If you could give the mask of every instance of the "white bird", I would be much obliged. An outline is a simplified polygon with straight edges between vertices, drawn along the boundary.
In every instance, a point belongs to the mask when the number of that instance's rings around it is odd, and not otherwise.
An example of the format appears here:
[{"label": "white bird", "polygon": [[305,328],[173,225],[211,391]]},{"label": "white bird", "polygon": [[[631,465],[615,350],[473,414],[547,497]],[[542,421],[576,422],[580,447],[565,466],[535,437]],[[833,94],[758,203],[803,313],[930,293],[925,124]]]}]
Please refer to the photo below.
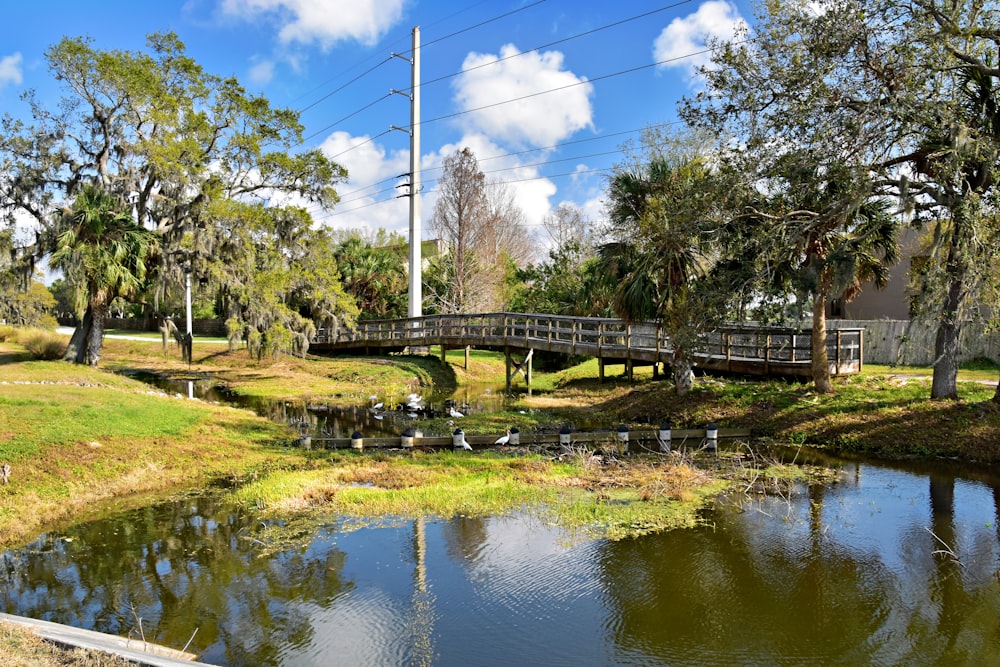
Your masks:
[{"label": "white bird", "polygon": [[509,442],[510,438],[510,430],[508,429],[505,436],[502,436],[496,440],[494,444],[503,447]]},{"label": "white bird", "polygon": [[370,401],[375,401],[378,399],[378,395],[377,394],[375,395],[371,395],[369,398]]},{"label": "white bird", "polygon": [[472,449],[471,445],[466,441],[464,437],[464,432],[462,435],[461,445],[463,449],[463,450],[467,450],[471,451]]},{"label": "white bird", "polygon": [[453,407],[449,407],[449,415],[453,418],[459,418],[464,417],[464,414],[458,411]]},{"label": "white bird", "polygon": [[383,402],[378,402],[372,406],[372,410],[380,410],[383,408],[384,404]]}]

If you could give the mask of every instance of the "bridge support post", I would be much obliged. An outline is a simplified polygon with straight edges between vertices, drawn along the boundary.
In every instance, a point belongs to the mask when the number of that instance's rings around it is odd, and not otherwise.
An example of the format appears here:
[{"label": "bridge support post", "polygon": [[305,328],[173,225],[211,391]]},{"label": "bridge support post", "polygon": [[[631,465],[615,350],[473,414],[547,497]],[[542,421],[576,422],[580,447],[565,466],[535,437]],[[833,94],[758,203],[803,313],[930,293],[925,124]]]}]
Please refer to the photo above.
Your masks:
[{"label": "bridge support post", "polygon": [[605,363],[602,357],[599,360],[599,383],[603,384],[605,377]]},{"label": "bridge support post", "polygon": [[517,362],[513,357],[509,347],[504,347],[505,358],[506,382],[505,387],[506,393],[510,394],[512,381],[519,373],[523,375],[525,379],[529,396],[531,393],[531,385],[532,367],[533,349],[529,349],[521,362]]}]

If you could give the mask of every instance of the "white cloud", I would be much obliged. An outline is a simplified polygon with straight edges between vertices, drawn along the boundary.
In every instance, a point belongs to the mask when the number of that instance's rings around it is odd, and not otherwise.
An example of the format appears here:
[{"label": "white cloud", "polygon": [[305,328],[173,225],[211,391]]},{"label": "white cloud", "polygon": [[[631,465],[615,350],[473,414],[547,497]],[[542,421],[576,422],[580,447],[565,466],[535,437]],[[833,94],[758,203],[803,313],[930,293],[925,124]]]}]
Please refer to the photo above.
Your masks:
[{"label": "white cloud", "polygon": [[261,60],[252,65],[249,71],[249,80],[258,85],[263,85],[271,82],[274,76],[275,70],[275,63],[270,60]]},{"label": "white cloud", "polygon": [[13,54],[0,58],[0,89],[9,84],[20,85],[23,79],[21,66],[22,56],[18,51]]},{"label": "white cloud", "polygon": [[269,19],[276,19],[280,26],[279,37],[282,42],[310,44],[316,42],[325,49],[340,41],[355,41],[370,45],[374,45],[382,35],[402,18],[402,11],[406,0],[221,0],[223,12],[250,20],[266,14]]},{"label": "white cloud", "polygon": [[[517,145],[545,146],[554,144],[583,128],[592,127],[592,84],[563,68],[563,55],[557,51],[520,53],[514,45],[504,45],[499,55],[471,53],[465,59],[462,70],[468,70],[455,81],[456,102],[462,111],[481,109],[461,116],[461,122],[467,131],[482,133],[496,140]],[[557,92],[540,94],[552,90]]]},{"label": "white cloud", "polygon": [[695,76],[698,67],[708,64],[711,59],[711,53],[702,53],[691,55],[705,50],[709,38],[730,39],[736,35],[738,31],[747,25],[736,6],[727,0],[708,0],[700,5],[695,12],[682,18],[676,18],[665,28],[654,42],[653,57],[655,62],[670,61],[659,66],[660,68],[679,67],[686,69],[691,77]]},{"label": "white cloud", "polygon": [[[409,155],[406,149],[390,153],[366,136],[354,136],[344,132],[334,132],[322,143],[321,150],[349,170],[349,181],[338,187],[342,200],[330,214],[314,213],[314,218],[323,225],[338,229],[383,229],[407,236],[409,225],[409,202],[406,197],[396,197],[406,189],[394,187],[407,181],[404,175],[409,172]],[[515,157],[483,135],[471,134],[454,143],[442,146],[439,151],[423,155],[421,160],[422,186],[421,202],[423,238],[433,238],[430,225],[437,199],[442,159],[468,146],[480,161],[480,168],[488,178],[507,182],[531,229],[537,229],[542,219],[551,209],[550,199],[557,192],[554,182],[540,176],[536,167],[522,165]]]},{"label": "white cloud", "polygon": [[[388,155],[382,146],[370,140],[369,136],[353,136],[346,132],[334,132],[325,139],[320,148],[328,156],[349,170],[349,180],[336,188],[342,199],[330,215],[314,214],[317,220],[328,227],[340,229],[384,229],[408,235],[409,206],[407,198],[396,198],[396,194],[404,190],[393,187],[406,179],[396,179],[399,175],[409,172],[409,154],[405,149]],[[426,213],[421,218],[427,219]]]},{"label": "white cloud", "polygon": [[[438,179],[441,175],[440,166],[444,158],[467,146],[474,154],[479,162],[479,167],[488,180],[504,181],[513,193],[515,201],[524,213],[526,222],[532,230],[537,228],[546,214],[551,210],[550,198],[557,193],[556,185],[549,179],[540,177],[537,167],[524,165],[514,156],[484,135],[475,133],[464,135],[460,141],[442,146],[440,150],[432,159],[434,169],[427,172],[427,178]],[[426,221],[433,213],[433,201],[436,201],[436,194],[432,193],[428,198],[432,202],[424,207]],[[439,187],[435,181],[428,189],[435,189]]]}]

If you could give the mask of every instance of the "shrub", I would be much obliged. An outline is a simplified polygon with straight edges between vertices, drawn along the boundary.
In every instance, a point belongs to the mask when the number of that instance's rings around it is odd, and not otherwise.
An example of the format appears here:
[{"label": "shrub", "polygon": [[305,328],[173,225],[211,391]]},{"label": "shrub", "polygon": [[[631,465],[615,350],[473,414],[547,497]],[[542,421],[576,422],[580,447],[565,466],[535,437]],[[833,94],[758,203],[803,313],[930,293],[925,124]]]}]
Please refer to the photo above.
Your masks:
[{"label": "shrub", "polygon": [[26,329],[20,331],[17,337],[17,341],[39,360],[57,360],[62,358],[67,346],[67,341],[64,337],[49,331],[40,329]]}]

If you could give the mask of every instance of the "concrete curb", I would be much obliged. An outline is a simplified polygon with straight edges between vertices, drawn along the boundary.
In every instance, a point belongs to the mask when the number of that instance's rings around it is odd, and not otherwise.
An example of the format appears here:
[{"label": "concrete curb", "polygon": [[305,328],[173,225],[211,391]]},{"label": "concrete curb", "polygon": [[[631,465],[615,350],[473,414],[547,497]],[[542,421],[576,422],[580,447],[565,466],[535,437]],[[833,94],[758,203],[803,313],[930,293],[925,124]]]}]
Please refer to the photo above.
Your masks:
[{"label": "concrete curb", "polygon": [[47,641],[63,646],[93,650],[116,655],[146,667],[189,667],[208,664],[194,661],[195,655],[151,643],[44,621],[0,613],[0,621],[8,622],[30,629]]}]

